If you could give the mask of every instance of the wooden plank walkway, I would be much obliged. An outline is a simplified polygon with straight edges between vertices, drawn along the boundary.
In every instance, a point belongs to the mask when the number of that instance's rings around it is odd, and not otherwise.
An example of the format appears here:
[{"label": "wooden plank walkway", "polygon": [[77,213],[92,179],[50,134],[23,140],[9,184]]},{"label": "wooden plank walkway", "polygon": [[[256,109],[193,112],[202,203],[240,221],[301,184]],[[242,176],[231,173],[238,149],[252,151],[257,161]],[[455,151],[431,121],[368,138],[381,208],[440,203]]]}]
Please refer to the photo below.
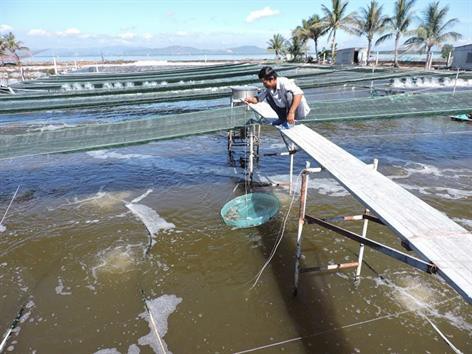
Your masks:
[{"label": "wooden plank walkway", "polygon": [[360,202],[374,213],[414,250],[426,260],[435,264],[438,269],[438,274],[468,301],[472,304],[472,234],[439,211],[430,206],[394,182],[319,134],[304,125],[298,125],[288,130],[281,130],[282,134],[303,150],[322,166]]}]

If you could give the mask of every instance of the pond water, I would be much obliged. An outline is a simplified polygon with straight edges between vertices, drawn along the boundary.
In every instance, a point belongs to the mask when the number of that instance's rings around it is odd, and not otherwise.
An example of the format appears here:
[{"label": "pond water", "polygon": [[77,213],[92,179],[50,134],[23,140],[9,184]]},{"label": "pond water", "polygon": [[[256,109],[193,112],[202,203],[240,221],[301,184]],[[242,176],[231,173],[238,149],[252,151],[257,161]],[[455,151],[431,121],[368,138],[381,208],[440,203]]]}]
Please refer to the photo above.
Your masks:
[{"label": "pond water", "polygon": [[[279,214],[267,224],[251,229],[230,229],[221,219],[220,210],[227,201],[245,193],[242,168],[229,165],[224,132],[113,149],[23,158],[0,161],[0,208],[2,216],[18,184],[20,189],[4,222],[5,229],[0,235],[0,329],[6,330],[22,306],[24,311],[19,324],[8,341],[6,351],[21,353],[161,353],[163,348],[174,353],[230,353],[271,345],[256,352],[319,353],[448,353],[452,351],[429,323],[428,318],[464,353],[472,349],[472,309],[459,295],[435,276],[425,274],[367,248],[361,282],[354,285],[352,272],[302,275],[298,297],[292,295],[298,206],[296,197],[290,209],[291,199],[286,186],[255,189],[275,194],[281,203]],[[472,231],[472,126],[442,117],[433,117],[311,124],[312,128],[366,162],[378,157],[380,171],[466,228]],[[307,226],[304,233],[303,264],[309,266],[356,261],[358,244],[319,228]],[[308,197],[307,213],[320,216],[355,215],[364,209],[325,172],[312,177]],[[136,113],[132,108],[73,111],[62,115],[41,113],[3,117],[2,127],[39,121],[43,124],[73,124],[102,119],[116,120],[129,119],[155,113],[159,109],[149,104]],[[273,181],[288,182],[288,157],[261,157],[256,173]],[[275,129],[263,127],[261,152],[283,151],[285,146]],[[384,227],[370,224],[368,236],[401,250],[398,239]],[[288,217],[283,239],[274,258],[253,288],[254,279],[271,252],[287,213]],[[217,100],[202,107],[162,105],[161,109],[173,112],[227,105],[225,100]],[[298,175],[308,157],[300,151],[295,158],[295,170]],[[363,225],[342,223],[346,227],[359,233]]]}]

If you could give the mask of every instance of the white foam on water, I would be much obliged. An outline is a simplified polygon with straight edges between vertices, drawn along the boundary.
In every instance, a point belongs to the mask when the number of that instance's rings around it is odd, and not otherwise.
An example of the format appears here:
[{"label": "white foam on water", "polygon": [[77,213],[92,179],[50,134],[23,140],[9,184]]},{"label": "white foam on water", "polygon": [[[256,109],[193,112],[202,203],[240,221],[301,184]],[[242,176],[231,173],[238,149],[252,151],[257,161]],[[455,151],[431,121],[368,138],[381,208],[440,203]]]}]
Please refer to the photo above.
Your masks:
[{"label": "white foam on water", "polygon": [[162,230],[170,230],[175,228],[174,224],[168,222],[159,215],[156,211],[146,205],[140,204],[129,203],[125,206],[141,221],[142,221],[149,233],[154,242],[155,236]]},{"label": "white foam on water", "polygon": [[415,190],[424,195],[433,195],[445,199],[453,200],[464,199],[472,197],[472,190],[465,190],[452,188],[442,187],[426,187],[415,185],[403,184],[399,184],[404,188],[410,190]]},{"label": "white foam on water", "polygon": [[64,286],[62,278],[58,278],[58,284],[55,288],[56,294],[61,295],[70,295],[73,293],[69,291],[64,291],[64,289],[69,290],[70,290],[70,287],[66,287]]},{"label": "white foam on water", "polygon": [[406,171],[406,174],[399,176],[388,176],[392,179],[398,179],[407,178],[415,174],[425,175],[429,175],[437,177],[459,178],[464,177],[472,178],[472,169],[462,168],[457,169],[449,168],[444,168],[442,169],[435,166],[418,162],[399,160],[405,164],[402,166],[396,166]]},{"label": "white foam on water", "polygon": [[92,354],[122,354],[115,348],[104,348],[106,349],[102,349],[98,351]]},{"label": "white foam on water", "polygon": [[[342,187],[337,181],[331,178],[318,178],[310,178],[309,181],[308,188],[316,190],[320,194],[335,197],[342,197],[349,196],[349,192]],[[267,177],[270,182],[283,185],[283,187],[288,188],[289,179],[289,175],[275,175]],[[298,179],[296,175],[293,176],[294,190],[299,191],[301,182],[299,177]]]},{"label": "white foam on water", "polygon": [[435,187],[433,188],[437,193],[434,194],[445,199],[453,199],[451,200],[463,199],[467,198],[472,197],[472,190],[464,190],[452,188],[440,187]]},{"label": "white foam on water", "polygon": [[101,251],[97,255],[98,261],[98,265],[92,267],[92,274],[95,279],[97,279],[99,273],[116,274],[122,274],[131,271],[135,269],[137,256],[135,249],[143,247],[140,245],[136,245],[129,244],[125,245],[121,245],[116,247],[109,247]]},{"label": "white foam on water", "polygon": [[131,203],[138,203],[145,198],[151,193],[153,192],[153,189],[148,189],[146,192],[136,198],[131,201]]},{"label": "white foam on water", "polygon": [[[157,298],[151,300],[147,300],[147,305],[156,325],[159,334],[162,339],[168,331],[168,318],[176,309],[183,299],[172,294],[173,295],[163,295]],[[161,354],[162,350],[158,340],[156,336],[152,322],[147,311],[145,311],[138,316],[147,321],[150,331],[148,334],[138,339],[138,344],[142,346],[149,345],[157,354]],[[162,340],[162,341],[167,354],[168,350],[167,344]]]},{"label": "white foam on water", "polygon": [[309,188],[314,188],[319,194],[326,195],[336,197],[343,197],[348,196],[351,194],[335,180],[331,178],[315,178],[310,180]]},{"label": "white foam on water", "polygon": [[127,354],[139,354],[140,352],[140,348],[135,344],[133,344],[129,346]]},{"label": "white foam on water", "polygon": [[[29,300],[24,307],[24,310],[22,315],[19,320],[19,323],[24,323],[30,318],[32,311],[32,310],[35,305],[34,301],[33,300]],[[16,334],[17,337],[22,328],[19,324],[10,332]],[[12,351],[14,350],[17,343],[16,341],[13,341],[9,347],[7,347],[7,351]],[[1,341],[5,339],[2,333],[2,337],[0,337]]]},{"label": "white foam on water", "polygon": [[[77,208],[81,208],[83,205],[95,207],[101,209],[105,209],[110,210],[115,208],[123,203],[123,200],[128,198],[131,193],[126,191],[118,192],[106,192],[99,190],[96,194],[86,197],[82,199],[75,198],[72,200],[67,200],[67,202],[58,206],[58,208],[65,207],[73,206],[77,206]],[[56,209],[53,208],[48,210],[52,211]]]},{"label": "white foam on water", "polygon": [[468,227],[468,228],[472,229],[472,219],[458,218],[452,218],[452,220],[453,220],[464,226]]},{"label": "white foam on water", "polygon": [[0,225],[0,233],[2,233],[6,231],[6,226],[5,226],[1,224]]},{"label": "white foam on water", "polygon": [[398,284],[377,280],[377,286],[388,286],[392,291],[392,299],[405,309],[415,312],[420,316],[427,316],[445,320],[460,330],[464,330],[472,332],[472,324],[468,322],[465,318],[460,315],[461,312],[460,307],[455,310],[459,313],[454,313],[453,311],[441,312],[439,304],[447,300],[447,294],[436,288],[433,288],[430,283],[426,283],[418,276],[403,274],[394,281]]},{"label": "white foam on water", "polygon": [[123,154],[118,152],[107,150],[93,150],[95,151],[90,151],[86,153],[93,158],[105,160],[108,159],[119,159],[123,160],[136,159],[143,159],[150,158],[154,157],[152,155],[136,154]]}]

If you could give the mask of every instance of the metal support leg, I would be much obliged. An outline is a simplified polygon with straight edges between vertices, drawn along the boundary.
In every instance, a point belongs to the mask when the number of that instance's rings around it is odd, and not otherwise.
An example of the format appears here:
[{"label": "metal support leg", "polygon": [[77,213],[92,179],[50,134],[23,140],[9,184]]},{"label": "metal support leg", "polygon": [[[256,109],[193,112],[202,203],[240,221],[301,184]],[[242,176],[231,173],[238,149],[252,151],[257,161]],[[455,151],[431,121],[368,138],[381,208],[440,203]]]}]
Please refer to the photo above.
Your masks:
[{"label": "metal support leg", "polygon": [[228,130],[227,139],[227,146],[228,152],[230,155],[232,151],[233,141],[233,130]]},{"label": "metal support leg", "polygon": [[254,158],[254,131],[253,133],[254,126],[250,126],[249,129],[249,154],[248,173],[249,182],[252,186],[253,180]]},{"label": "metal support leg", "polygon": [[[296,296],[298,291],[298,287],[300,270],[300,265],[302,237],[303,226],[305,221],[306,203],[307,193],[308,187],[309,173],[305,170],[302,174],[301,188],[300,193],[300,200],[299,217],[297,237],[296,252],[295,268],[294,275],[294,296]],[[306,165],[306,169],[309,169],[310,164],[307,160]]]},{"label": "metal support leg", "polygon": [[259,123],[257,126],[257,133],[256,138],[257,142],[256,147],[256,159],[258,163],[259,161],[260,152],[261,136],[261,126]]},{"label": "metal support leg", "polygon": [[[289,194],[292,195],[293,191],[293,174],[294,158],[294,154],[292,153],[289,154],[290,158],[290,162],[289,179]],[[295,149],[295,145],[293,143],[290,145],[289,152],[290,152],[294,150]]]},{"label": "metal support leg", "polygon": [[[364,244],[360,244],[359,254],[358,261],[358,265],[356,271],[355,281],[359,281],[360,279],[361,270],[362,266],[364,251]],[[361,235],[364,239],[367,236],[368,220],[369,219],[365,218],[363,224],[362,235]],[[373,169],[376,171],[378,167],[378,160],[374,158],[373,165]],[[365,209],[365,214],[369,213],[369,209]]]}]

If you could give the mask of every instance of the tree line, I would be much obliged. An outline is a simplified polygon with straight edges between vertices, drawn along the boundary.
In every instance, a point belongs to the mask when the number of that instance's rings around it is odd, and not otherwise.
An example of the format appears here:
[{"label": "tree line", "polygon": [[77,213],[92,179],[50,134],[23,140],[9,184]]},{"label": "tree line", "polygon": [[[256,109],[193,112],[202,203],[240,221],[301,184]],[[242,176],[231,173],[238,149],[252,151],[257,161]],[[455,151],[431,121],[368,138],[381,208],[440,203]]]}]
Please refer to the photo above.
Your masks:
[{"label": "tree line", "polygon": [[23,74],[21,67],[20,52],[23,51],[29,51],[29,48],[23,45],[21,41],[17,40],[13,33],[9,32],[9,33],[4,35],[0,35],[0,59],[3,66],[4,62],[4,58],[10,56],[14,58],[16,64],[19,68],[22,79],[24,79]]},{"label": "tree line", "polygon": [[[373,0],[358,11],[348,12],[348,0],[331,0],[331,9],[323,4],[321,8],[322,16],[315,14],[307,19],[303,19],[301,25],[297,26],[292,32],[290,40],[286,40],[281,34],[275,34],[268,42],[268,49],[275,52],[276,58],[280,58],[281,54],[291,54],[294,61],[300,60],[307,51],[308,40],[313,40],[315,48],[315,60],[319,61],[318,43],[321,37],[328,35],[328,41],[331,45],[331,53],[328,53],[334,64],[336,52],[336,36],[341,30],[367,39],[367,61],[369,61],[372,46],[377,45],[387,40],[394,39],[394,65],[398,68],[398,52],[402,38],[409,37],[403,43],[406,47],[419,49],[426,53],[425,69],[431,69],[432,63],[432,49],[439,46],[448,41],[461,39],[462,34],[449,30],[459,22],[457,18],[447,19],[449,7],[440,5],[439,1],[431,2],[422,12],[420,17],[416,17],[414,7],[417,0],[395,0],[393,14],[389,16],[384,14],[383,5],[379,4],[377,0]],[[416,21],[417,26],[412,28]]]}]

